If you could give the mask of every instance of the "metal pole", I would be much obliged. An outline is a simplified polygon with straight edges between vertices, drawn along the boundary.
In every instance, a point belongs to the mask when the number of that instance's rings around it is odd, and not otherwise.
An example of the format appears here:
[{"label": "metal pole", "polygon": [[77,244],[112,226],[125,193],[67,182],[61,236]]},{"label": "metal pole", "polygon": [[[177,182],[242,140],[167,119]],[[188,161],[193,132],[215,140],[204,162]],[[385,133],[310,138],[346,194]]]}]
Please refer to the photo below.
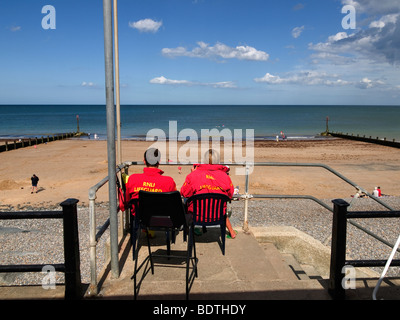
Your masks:
[{"label": "metal pole", "polygon": [[113,277],[118,278],[119,276],[118,249],[118,228],[117,205],[116,172],[116,161],[115,138],[115,119],[114,96],[113,61],[112,21],[112,9],[111,0],[103,0],[104,30],[105,71],[106,100],[107,126],[107,143],[108,165],[109,187],[109,196],[110,228],[111,273]]},{"label": "metal pole", "polygon": [[[121,139],[121,131],[120,108],[120,95],[119,72],[119,55],[118,32],[118,19],[117,0],[113,0],[113,13],[114,21],[113,19],[114,31],[114,35],[115,71],[115,78],[116,100],[116,108],[117,142],[117,163],[118,165],[122,163]],[[121,215],[120,234],[122,235],[124,231],[124,224],[122,223],[124,216],[121,211],[120,217]],[[120,177],[122,180],[122,173]]]},{"label": "metal pole", "polygon": [[120,109],[120,94],[119,71],[119,55],[118,32],[118,17],[117,4],[117,0],[113,0],[114,18],[114,39],[115,61],[115,76],[116,98],[116,110],[117,132],[117,156],[118,164],[122,164],[121,134],[121,130]]}]

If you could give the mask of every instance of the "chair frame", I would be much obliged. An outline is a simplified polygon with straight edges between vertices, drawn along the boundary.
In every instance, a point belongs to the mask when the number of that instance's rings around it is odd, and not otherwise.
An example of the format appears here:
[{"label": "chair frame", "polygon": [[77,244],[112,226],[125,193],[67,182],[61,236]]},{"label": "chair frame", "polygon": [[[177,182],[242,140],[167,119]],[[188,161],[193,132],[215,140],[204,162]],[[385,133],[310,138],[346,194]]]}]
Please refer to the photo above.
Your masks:
[{"label": "chair frame", "polygon": [[[135,239],[133,245],[135,268],[132,278],[134,281],[134,299],[137,299],[138,292],[137,275],[139,270],[144,266],[147,261],[150,261],[152,274],[154,274],[154,264],[153,257],[176,258],[182,259],[183,256],[171,255],[169,232],[171,232],[173,243],[175,239],[175,232],[183,230],[183,237],[185,241],[188,234],[189,237],[187,242],[186,259],[186,299],[188,300],[191,287],[197,274],[197,266],[198,260],[196,253],[195,240],[193,230],[193,222],[190,215],[187,214],[183,203],[179,191],[167,192],[155,192],[139,191],[139,198],[136,204],[135,222],[133,226],[137,232],[138,227],[145,229],[146,233],[148,251],[148,255],[138,268],[138,264],[139,244],[141,236],[141,231]],[[167,243],[167,255],[157,255],[152,253],[148,229],[159,231],[165,231],[167,235],[166,241]],[[190,268],[190,264],[192,264],[192,272],[189,272]]]},{"label": "chair frame", "polygon": [[225,255],[226,220],[227,216],[226,211],[226,205],[231,199],[227,195],[218,193],[205,193],[194,195],[188,198],[186,202],[186,209],[188,210],[190,204],[193,204],[193,224],[202,226],[204,231],[206,226],[216,225],[220,225],[221,231],[221,241],[222,245],[221,250],[223,255]]}]

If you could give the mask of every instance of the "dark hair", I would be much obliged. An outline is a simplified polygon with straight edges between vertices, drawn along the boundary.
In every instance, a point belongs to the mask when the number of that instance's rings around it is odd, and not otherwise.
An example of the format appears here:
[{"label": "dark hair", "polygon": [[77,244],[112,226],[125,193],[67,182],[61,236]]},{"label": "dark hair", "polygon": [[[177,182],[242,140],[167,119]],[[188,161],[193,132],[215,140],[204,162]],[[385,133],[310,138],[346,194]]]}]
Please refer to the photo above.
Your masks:
[{"label": "dark hair", "polygon": [[158,166],[160,161],[161,155],[160,151],[158,149],[154,148],[148,148],[144,154],[144,159],[147,166]]}]

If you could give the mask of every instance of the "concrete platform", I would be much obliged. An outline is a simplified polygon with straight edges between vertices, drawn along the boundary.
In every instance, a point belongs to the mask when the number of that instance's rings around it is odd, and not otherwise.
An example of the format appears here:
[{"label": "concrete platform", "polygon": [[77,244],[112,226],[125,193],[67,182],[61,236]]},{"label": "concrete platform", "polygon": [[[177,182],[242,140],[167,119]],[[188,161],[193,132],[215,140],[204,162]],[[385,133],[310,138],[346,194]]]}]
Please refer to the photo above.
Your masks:
[{"label": "concrete platform", "polygon": [[[226,254],[222,255],[219,240],[219,228],[209,228],[207,233],[196,237],[196,248],[198,261],[198,276],[194,281],[190,291],[189,299],[200,300],[207,300],[286,299],[331,299],[327,292],[319,281],[310,279],[299,281],[295,274],[272,243],[266,243],[263,249],[252,234],[246,234],[240,231],[235,239],[226,239]],[[178,263],[172,259],[168,261],[163,260],[163,265],[156,265],[154,274],[148,272],[141,281],[137,300],[150,299],[168,299],[181,300],[185,299],[185,262],[179,259]],[[134,267],[131,250],[128,254],[120,253],[127,256],[119,278],[114,280],[108,275],[97,298],[114,299],[133,299],[133,280],[130,279],[133,273]],[[152,241],[152,251],[165,252],[167,246],[159,244],[163,238],[163,234],[157,234],[157,239]],[[171,250],[185,250],[187,244],[182,242],[182,235],[178,235],[175,244],[172,245]],[[142,246],[139,252],[139,264],[144,260],[148,253],[147,246]]]}]

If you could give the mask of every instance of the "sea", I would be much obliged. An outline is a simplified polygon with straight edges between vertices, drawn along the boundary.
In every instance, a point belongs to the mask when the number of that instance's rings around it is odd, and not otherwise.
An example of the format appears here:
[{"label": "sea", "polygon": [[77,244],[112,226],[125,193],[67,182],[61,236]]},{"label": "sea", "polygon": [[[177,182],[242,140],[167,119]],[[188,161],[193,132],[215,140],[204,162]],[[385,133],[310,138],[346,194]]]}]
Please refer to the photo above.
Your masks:
[{"label": "sea", "polygon": [[[166,138],[173,138],[171,134],[181,136],[191,131],[200,138],[202,130],[217,133],[222,131],[231,133],[233,138],[244,139],[252,130],[255,140],[273,140],[284,137],[289,140],[303,139],[326,139],[320,134],[328,130],[334,132],[338,132],[376,138],[400,141],[400,106],[318,105],[120,105],[121,131],[121,140],[144,140],[156,132],[164,134]],[[62,133],[76,132],[79,124],[79,131],[87,134],[80,139],[107,139],[107,114],[105,105],[0,105],[0,139],[19,139],[45,136]]]}]

